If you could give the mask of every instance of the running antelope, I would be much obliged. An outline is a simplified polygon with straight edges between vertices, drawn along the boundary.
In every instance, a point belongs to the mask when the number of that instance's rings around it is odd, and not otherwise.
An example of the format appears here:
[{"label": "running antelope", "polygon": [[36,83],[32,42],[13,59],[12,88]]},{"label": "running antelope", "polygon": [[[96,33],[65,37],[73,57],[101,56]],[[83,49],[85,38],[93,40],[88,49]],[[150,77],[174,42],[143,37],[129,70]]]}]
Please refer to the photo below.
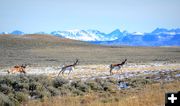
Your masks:
[{"label": "running antelope", "polygon": [[6,71],[9,73],[7,74],[11,73],[15,73],[19,72],[20,73],[24,73],[25,74],[26,73],[25,69],[27,65],[26,64],[24,65],[20,65],[22,66],[17,65],[12,68]]},{"label": "running antelope", "polygon": [[65,71],[69,71],[68,76],[72,70],[73,71],[75,67],[79,62],[79,60],[77,58],[76,60],[73,64],[64,66],[62,68],[58,75],[59,77],[60,73],[64,74]]},{"label": "running antelope", "polygon": [[[122,66],[126,63],[127,59],[125,59],[122,63],[118,64],[111,64],[110,67],[110,75],[114,74],[112,72],[113,69],[117,69],[120,70]],[[122,69],[121,72],[122,74]]]}]

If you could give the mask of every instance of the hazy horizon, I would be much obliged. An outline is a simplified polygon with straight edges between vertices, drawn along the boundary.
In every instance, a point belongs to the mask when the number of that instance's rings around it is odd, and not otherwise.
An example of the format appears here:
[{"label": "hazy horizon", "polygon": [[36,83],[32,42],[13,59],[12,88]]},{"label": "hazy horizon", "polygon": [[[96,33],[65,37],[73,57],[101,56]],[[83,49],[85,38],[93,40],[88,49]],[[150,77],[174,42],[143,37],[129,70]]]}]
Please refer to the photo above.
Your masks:
[{"label": "hazy horizon", "polygon": [[1,25],[0,26],[0,32],[11,32],[15,30],[20,30],[28,33],[39,32],[43,31],[48,32],[59,30],[80,29],[96,29],[103,32],[108,33],[116,29],[120,29],[122,31],[126,30],[129,32],[150,32],[157,28],[165,28],[169,29],[176,28],[180,28],[180,16],[179,12],[180,8],[180,0],[138,0],[140,1],[132,0],[109,0],[105,1],[101,0],[68,0],[33,0],[29,1],[19,0],[0,0],[0,12],[1,16],[0,21]]}]

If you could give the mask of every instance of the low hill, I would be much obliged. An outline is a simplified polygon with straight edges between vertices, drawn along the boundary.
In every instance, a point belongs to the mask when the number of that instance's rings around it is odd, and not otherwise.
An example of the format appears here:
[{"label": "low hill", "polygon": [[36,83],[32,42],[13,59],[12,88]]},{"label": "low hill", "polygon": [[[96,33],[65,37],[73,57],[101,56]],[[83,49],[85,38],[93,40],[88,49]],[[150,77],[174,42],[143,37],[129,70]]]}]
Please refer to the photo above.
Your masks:
[{"label": "low hill", "polygon": [[3,34],[5,35],[0,35],[0,46],[1,50],[3,48],[12,48],[17,49],[15,48],[22,49],[39,48],[53,46],[59,46],[61,45],[66,46],[70,45],[70,46],[87,45],[87,43],[80,41],[73,40],[64,38],[60,38],[55,36],[50,35],[36,34],[30,34],[19,36],[7,34]]},{"label": "low hill", "polygon": [[64,64],[71,64],[77,57],[80,61],[80,65],[85,64],[104,64],[119,63],[126,58],[128,59],[128,63],[133,63],[156,62],[164,62],[162,63],[171,62],[180,62],[180,47],[139,47],[117,46],[103,46],[90,44],[86,42],[56,37],[51,35],[33,34],[17,36],[13,35],[9,35],[5,34],[7,35],[0,35],[0,67],[11,66],[18,64],[23,64],[28,63],[34,66],[50,66],[48,65],[55,66],[61,66]]}]

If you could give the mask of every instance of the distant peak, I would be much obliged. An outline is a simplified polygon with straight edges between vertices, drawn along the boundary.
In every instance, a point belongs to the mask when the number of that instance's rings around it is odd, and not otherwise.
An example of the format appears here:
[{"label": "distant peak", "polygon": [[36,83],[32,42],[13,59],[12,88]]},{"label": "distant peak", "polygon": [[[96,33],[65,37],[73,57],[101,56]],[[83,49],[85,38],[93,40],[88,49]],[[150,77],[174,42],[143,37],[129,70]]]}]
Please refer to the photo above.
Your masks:
[{"label": "distant peak", "polygon": [[11,31],[14,32],[23,32],[19,30],[13,30],[15,31]]},{"label": "distant peak", "polygon": [[109,34],[122,34],[122,32],[118,29],[116,29]]},{"label": "distant peak", "polygon": [[164,32],[169,31],[167,29],[163,28],[157,28],[151,32],[154,33]]},{"label": "distant peak", "polygon": [[116,29],[112,32],[122,32],[118,29]]},{"label": "distant peak", "polygon": [[12,31],[11,34],[18,35],[23,35],[25,33],[19,30],[14,30],[16,31]]},{"label": "distant peak", "polygon": [[169,34],[167,33],[172,34],[180,33],[180,28],[172,29],[158,28],[155,29],[155,30],[150,33],[157,34],[163,34],[161,33]]}]

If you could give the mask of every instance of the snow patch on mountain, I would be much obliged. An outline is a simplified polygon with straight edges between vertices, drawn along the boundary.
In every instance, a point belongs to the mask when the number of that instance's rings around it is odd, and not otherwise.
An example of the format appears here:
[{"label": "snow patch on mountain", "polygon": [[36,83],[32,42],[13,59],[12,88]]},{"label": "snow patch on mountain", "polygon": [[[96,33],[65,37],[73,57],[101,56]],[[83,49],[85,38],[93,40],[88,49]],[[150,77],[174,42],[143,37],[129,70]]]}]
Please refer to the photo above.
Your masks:
[{"label": "snow patch on mountain", "polygon": [[144,35],[144,33],[140,32],[134,32],[131,34],[136,35]]},{"label": "snow patch on mountain", "polygon": [[117,39],[117,37],[107,36],[108,34],[103,33],[97,30],[91,30],[93,29],[85,30],[73,29],[74,30],[59,31],[55,31],[50,33],[53,34],[53,35],[62,37],[67,38],[78,40],[87,41],[102,41],[113,40]]}]

